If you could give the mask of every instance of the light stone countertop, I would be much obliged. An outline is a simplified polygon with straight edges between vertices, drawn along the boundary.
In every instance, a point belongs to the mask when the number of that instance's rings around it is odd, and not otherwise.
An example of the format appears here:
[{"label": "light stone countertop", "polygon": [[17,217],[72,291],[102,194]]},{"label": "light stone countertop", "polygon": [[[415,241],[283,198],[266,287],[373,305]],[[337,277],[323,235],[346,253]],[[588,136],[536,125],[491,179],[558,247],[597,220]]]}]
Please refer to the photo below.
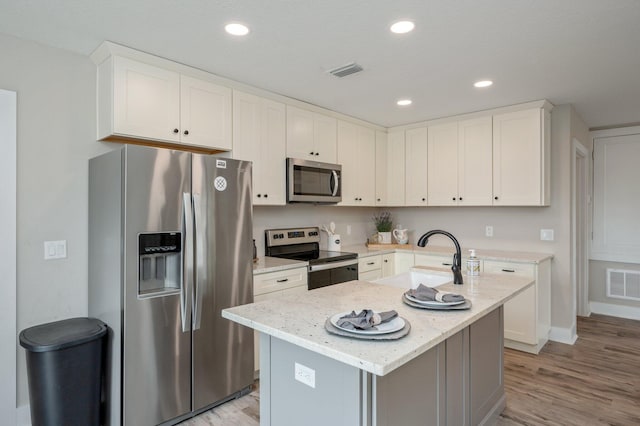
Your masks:
[{"label": "light stone countertop", "polygon": [[[317,353],[380,376],[387,374],[435,346],[501,305],[534,283],[531,279],[520,277],[484,274],[479,277],[465,277],[465,284],[461,286],[450,283],[437,287],[441,290],[462,294],[473,303],[470,310],[448,311],[435,311],[412,308],[402,303],[401,297],[405,289],[362,281],[353,281],[317,289],[304,294],[294,295],[226,309],[221,312],[223,317]],[[353,339],[329,334],[324,327],[325,320],[335,314],[352,310],[358,311],[366,308],[379,311],[396,310],[400,316],[408,320],[411,325],[410,333],[403,338],[393,341],[373,341]]]},{"label": "light stone countertop", "polygon": [[272,272],[282,271],[302,267],[308,267],[308,262],[288,259],[263,256],[253,263],[253,274],[256,275]]},{"label": "light stone countertop", "polygon": [[[406,248],[369,248],[363,244],[349,245],[342,246],[341,250],[347,252],[353,252],[358,254],[360,258],[380,254],[384,254],[396,252],[412,252],[415,254],[438,255],[449,255],[453,256],[455,250],[453,246],[434,246],[428,245],[424,247],[420,247],[413,245],[406,245]],[[553,254],[545,253],[498,250],[476,249],[476,256],[481,260],[487,260],[513,262],[520,262],[537,264],[546,260],[553,258]],[[463,257],[468,257],[468,248],[461,247],[461,252]]]}]

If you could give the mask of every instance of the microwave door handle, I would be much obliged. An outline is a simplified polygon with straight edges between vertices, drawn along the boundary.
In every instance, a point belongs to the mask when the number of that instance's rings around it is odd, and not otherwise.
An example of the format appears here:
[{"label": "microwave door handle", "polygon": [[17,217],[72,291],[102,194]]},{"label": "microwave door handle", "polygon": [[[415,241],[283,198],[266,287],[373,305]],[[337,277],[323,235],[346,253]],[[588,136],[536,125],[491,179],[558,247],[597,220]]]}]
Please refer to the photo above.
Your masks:
[{"label": "microwave door handle", "polygon": [[182,262],[182,282],[180,294],[180,310],[182,331],[186,332],[191,330],[191,317],[193,278],[193,237],[194,233],[193,224],[193,214],[191,193],[183,193],[182,241],[183,245]]},{"label": "microwave door handle", "polygon": [[334,185],[332,189],[332,196],[336,196],[337,193],[339,188],[339,177],[338,173],[334,170],[332,170],[331,173],[332,173]]}]

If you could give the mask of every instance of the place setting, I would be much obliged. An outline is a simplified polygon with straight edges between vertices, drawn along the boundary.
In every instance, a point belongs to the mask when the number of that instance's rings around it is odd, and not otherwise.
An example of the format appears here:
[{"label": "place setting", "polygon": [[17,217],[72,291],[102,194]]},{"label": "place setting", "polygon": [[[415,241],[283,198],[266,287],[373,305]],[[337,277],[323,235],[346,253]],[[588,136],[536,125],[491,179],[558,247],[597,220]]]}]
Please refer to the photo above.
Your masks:
[{"label": "place setting", "polygon": [[446,292],[442,292],[435,288],[428,287],[420,283],[417,288],[409,290],[403,293],[402,300],[405,304],[415,308],[434,310],[463,310],[470,309],[472,305],[470,300],[466,299],[462,295]]},{"label": "place setting", "polygon": [[328,318],[325,323],[325,328],[329,333],[341,336],[365,340],[396,340],[406,336],[409,332],[411,327],[409,321],[399,316],[395,310],[385,311],[375,311],[371,309],[363,309],[359,311],[353,310],[336,314]]}]

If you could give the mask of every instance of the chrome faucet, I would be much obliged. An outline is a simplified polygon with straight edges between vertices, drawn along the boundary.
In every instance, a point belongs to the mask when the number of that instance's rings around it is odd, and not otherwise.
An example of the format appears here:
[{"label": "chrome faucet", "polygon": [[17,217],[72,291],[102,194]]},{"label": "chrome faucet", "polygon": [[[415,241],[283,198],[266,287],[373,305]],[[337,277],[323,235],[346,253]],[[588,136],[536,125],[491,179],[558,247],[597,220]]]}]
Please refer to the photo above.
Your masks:
[{"label": "chrome faucet", "polygon": [[457,240],[451,233],[441,230],[431,230],[421,236],[416,244],[420,247],[423,247],[427,244],[428,240],[432,235],[439,234],[444,235],[450,238],[453,242],[456,248],[456,252],[453,257],[453,261],[452,270],[454,278],[454,284],[463,284],[463,280],[461,270],[461,251],[460,246]]}]

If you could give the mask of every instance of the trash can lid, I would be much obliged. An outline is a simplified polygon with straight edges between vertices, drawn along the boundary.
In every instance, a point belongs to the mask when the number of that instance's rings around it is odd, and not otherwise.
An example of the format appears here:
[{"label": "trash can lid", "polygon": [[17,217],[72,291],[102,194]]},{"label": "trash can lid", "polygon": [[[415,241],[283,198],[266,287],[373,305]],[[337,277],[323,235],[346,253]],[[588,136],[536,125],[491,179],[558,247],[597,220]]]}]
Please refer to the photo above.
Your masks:
[{"label": "trash can lid", "polygon": [[20,333],[19,338],[21,346],[32,352],[43,352],[59,350],[78,345],[100,338],[106,334],[107,328],[106,324],[99,320],[94,318],[73,318],[34,326],[24,330]]}]

